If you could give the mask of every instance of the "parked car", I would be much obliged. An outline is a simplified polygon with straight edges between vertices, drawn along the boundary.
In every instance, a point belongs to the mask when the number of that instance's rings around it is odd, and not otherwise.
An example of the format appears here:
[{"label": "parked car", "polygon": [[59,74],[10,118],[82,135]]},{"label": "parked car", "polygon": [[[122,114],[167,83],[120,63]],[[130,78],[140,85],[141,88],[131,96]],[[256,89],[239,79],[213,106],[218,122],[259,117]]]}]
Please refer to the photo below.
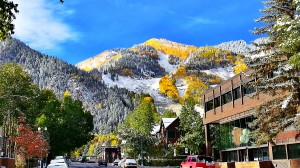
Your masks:
[{"label": "parked car", "polygon": [[113,162],[113,166],[118,166],[118,164],[120,160],[119,159],[115,159]]},{"label": "parked car", "polygon": [[98,166],[104,165],[102,166],[107,166],[107,161],[104,159],[100,159],[98,162]]},{"label": "parked car", "polygon": [[187,156],[187,159],[185,161],[181,162],[180,168],[200,168],[198,167],[207,168],[215,168],[215,164],[210,156],[196,155],[190,155],[192,156]]},{"label": "parked car", "polygon": [[55,159],[64,159],[64,156],[56,156]]},{"label": "parked car", "polygon": [[46,167],[49,168],[53,168],[51,167],[60,168],[68,168],[69,167],[68,164],[65,159],[54,159],[50,161],[50,164]]},{"label": "parked car", "polygon": [[68,166],[66,164],[62,163],[51,163],[46,167],[49,168],[68,168]]},{"label": "parked car", "polygon": [[122,168],[137,168],[137,163],[135,159],[125,159],[124,163],[122,164]]}]

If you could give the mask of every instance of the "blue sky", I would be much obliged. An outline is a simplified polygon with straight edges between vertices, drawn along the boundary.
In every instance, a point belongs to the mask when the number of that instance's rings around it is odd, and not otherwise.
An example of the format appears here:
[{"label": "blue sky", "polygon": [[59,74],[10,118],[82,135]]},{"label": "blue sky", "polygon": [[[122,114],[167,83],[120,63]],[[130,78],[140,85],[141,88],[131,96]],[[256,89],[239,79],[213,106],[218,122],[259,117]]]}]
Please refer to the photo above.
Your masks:
[{"label": "blue sky", "polygon": [[32,48],[45,54],[59,58],[71,64],[75,64],[86,59],[94,56],[107,49],[122,48],[128,48],[136,44],[140,44],[151,38],[163,38],[176,42],[198,46],[214,45],[224,42],[235,40],[244,40],[248,43],[259,37],[250,33],[255,27],[262,26],[254,20],[259,18],[262,14],[259,10],[263,8],[261,0],[229,0],[141,0],[67,0],[62,4],[57,0],[14,0],[19,6],[20,11],[17,15],[15,22],[16,27],[14,36],[24,42]]}]

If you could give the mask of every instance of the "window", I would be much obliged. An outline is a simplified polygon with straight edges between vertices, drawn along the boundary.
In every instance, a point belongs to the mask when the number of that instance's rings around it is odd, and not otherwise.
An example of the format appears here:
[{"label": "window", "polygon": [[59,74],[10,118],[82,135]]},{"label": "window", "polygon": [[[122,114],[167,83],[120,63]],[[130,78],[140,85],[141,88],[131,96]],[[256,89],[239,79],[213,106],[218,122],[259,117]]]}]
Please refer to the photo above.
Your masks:
[{"label": "window", "polygon": [[255,87],[254,87],[250,85],[244,85],[243,88],[243,95],[246,95],[251,94],[255,92],[256,92],[256,91]]},{"label": "window", "polygon": [[273,158],[274,160],[279,159],[286,159],[286,153],[285,146],[283,145],[279,145],[281,146],[274,146],[272,147],[273,153]]},{"label": "window", "polygon": [[221,96],[222,100],[222,105],[228,103],[232,101],[232,98],[231,91],[230,91],[226,93]]},{"label": "window", "polygon": [[288,146],[288,153],[289,159],[293,159],[300,158],[300,144],[291,144],[289,145]]},{"label": "window", "polygon": [[260,161],[269,160],[269,156],[267,155],[269,155],[268,148],[264,147],[266,148],[261,148],[253,149],[253,157],[254,161]]},{"label": "window", "polygon": [[240,88],[235,88],[233,91],[233,100],[235,100],[241,98],[241,93]]},{"label": "window", "polygon": [[215,108],[220,106],[221,105],[220,98],[221,97],[216,97],[214,100],[214,102]]},{"label": "window", "polygon": [[167,130],[167,138],[170,139],[175,139],[176,138],[176,134],[175,130]]},{"label": "window", "polygon": [[267,78],[273,78],[277,76],[281,75],[281,71],[273,71],[269,73],[268,72]]},{"label": "window", "polygon": [[212,110],[213,108],[213,100],[211,100],[205,103],[205,110],[206,112]]}]

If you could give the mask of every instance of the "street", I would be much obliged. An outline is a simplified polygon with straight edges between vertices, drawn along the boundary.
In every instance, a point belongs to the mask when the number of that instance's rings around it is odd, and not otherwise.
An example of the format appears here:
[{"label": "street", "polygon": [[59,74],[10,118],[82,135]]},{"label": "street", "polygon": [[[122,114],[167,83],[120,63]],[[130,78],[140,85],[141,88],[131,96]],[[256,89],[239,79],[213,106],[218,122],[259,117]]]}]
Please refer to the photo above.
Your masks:
[{"label": "street", "polygon": [[110,164],[107,165],[107,167],[103,166],[98,166],[98,164],[96,163],[87,163],[75,162],[71,162],[70,167],[71,168],[101,168],[99,167],[104,168],[111,168],[115,167]]}]

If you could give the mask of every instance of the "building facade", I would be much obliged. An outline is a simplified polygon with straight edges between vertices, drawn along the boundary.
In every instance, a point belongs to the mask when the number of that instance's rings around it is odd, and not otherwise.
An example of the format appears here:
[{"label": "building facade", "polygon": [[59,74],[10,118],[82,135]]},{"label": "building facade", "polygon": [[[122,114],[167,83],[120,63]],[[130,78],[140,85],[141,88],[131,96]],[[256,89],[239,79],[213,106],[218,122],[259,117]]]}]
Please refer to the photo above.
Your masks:
[{"label": "building facade", "polygon": [[173,144],[177,142],[177,141],[180,136],[179,127],[180,121],[178,117],[174,118],[162,118],[161,121],[160,125],[156,133],[157,138],[161,139],[160,140],[160,144],[165,145]]},{"label": "building facade", "polygon": [[[207,155],[212,155],[217,160],[224,162],[264,161],[267,160],[293,159],[300,158],[300,131],[293,128],[292,127],[279,134],[274,140],[275,144],[263,144],[257,147],[249,135],[254,130],[249,126],[255,119],[255,107],[265,102],[277,98],[267,95],[269,94],[260,94],[257,96],[252,96],[256,93],[256,89],[252,86],[247,84],[256,79],[250,77],[251,71],[248,70],[231,78],[219,85],[205,92],[203,100],[205,111],[203,119],[205,125],[206,149]],[[277,95],[278,97],[283,95]]]}]

